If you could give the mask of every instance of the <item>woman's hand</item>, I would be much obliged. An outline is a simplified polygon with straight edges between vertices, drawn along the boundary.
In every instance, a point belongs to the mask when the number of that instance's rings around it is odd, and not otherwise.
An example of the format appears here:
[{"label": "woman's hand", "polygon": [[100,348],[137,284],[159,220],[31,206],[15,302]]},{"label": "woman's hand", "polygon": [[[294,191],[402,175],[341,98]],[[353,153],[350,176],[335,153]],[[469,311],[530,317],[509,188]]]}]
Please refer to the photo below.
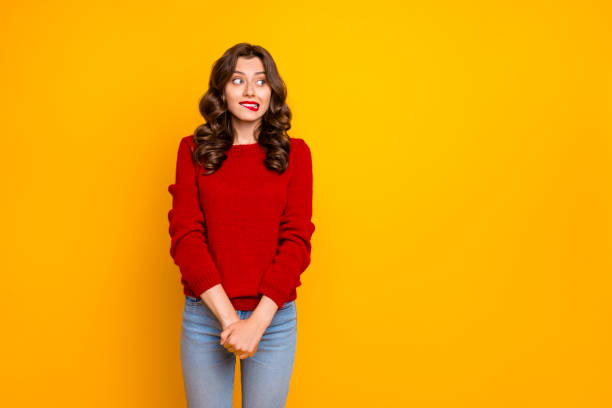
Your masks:
[{"label": "woman's hand", "polygon": [[257,350],[260,341],[266,329],[266,328],[260,321],[250,318],[236,321],[227,326],[220,334],[220,344],[224,346],[228,351],[233,353],[241,359],[244,359],[253,356]]}]

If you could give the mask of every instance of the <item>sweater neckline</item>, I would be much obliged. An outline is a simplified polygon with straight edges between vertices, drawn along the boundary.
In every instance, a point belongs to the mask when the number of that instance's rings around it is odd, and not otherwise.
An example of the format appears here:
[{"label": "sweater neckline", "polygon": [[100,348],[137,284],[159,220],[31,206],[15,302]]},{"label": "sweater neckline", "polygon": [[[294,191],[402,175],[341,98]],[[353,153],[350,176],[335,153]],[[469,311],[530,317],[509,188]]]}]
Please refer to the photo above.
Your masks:
[{"label": "sweater neckline", "polygon": [[244,156],[251,156],[256,155],[262,152],[263,150],[259,143],[255,141],[255,143],[246,144],[242,144],[232,145],[229,150],[229,153],[233,155]]}]

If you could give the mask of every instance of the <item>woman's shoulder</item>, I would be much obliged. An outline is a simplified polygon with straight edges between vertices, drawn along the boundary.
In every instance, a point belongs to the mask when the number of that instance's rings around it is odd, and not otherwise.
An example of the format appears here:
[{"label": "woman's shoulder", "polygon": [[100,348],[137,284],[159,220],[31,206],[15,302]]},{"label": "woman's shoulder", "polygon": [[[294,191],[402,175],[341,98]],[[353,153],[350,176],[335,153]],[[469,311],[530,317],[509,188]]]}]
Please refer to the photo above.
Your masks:
[{"label": "woman's shoulder", "polygon": [[289,156],[289,167],[294,168],[303,169],[307,169],[311,168],[312,164],[312,157],[311,153],[310,148],[304,139],[300,138],[296,138],[290,137],[291,149]]},{"label": "woman's shoulder", "polygon": [[300,153],[301,154],[310,153],[310,149],[308,145],[304,139],[300,138],[290,137],[291,151],[295,151]]},{"label": "woman's shoulder", "polygon": [[184,143],[189,146],[192,150],[196,147],[196,143],[194,139],[194,135],[192,133],[191,135],[185,136],[181,138],[180,142],[181,144]]}]

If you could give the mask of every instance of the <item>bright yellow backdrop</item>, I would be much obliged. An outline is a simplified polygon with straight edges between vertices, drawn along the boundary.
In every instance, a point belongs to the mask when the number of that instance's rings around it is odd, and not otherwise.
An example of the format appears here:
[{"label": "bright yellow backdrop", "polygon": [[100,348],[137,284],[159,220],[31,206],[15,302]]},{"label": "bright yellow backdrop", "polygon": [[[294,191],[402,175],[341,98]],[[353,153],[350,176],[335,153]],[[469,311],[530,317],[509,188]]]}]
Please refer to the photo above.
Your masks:
[{"label": "bright yellow backdrop", "polygon": [[[8,407],[182,407],[184,402],[179,356],[180,320],[183,302],[178,269],[170,260],[167,218],[178,142],[203,121],[196,108],[200,96],[205,92],[212,63],[229,47],[241,41],[262,45],[272,53],[286,82],[295,121],[289,135],[306,139],[313,153],[315,180],[313,254],[298,291],[298,349],[287,407],[611,407],[611,183],[612,179],[611,70],[612,10],[606,1],[455,1],[417,2],[383,1],[218,2],[21,2],[3,6],[0,15],[1,47],[3,216],[2,367],[0,405]],[[235,401],[241,400],[236,376]]]}]

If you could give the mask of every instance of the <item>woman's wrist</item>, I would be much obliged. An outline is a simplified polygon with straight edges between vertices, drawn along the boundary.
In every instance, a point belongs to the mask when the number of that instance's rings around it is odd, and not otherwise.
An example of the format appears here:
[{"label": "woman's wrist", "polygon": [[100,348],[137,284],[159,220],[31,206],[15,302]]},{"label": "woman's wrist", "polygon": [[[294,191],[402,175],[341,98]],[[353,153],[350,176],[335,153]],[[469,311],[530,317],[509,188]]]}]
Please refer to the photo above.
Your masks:
[{"label": "woman's wrist", "polygon": [[230,300],[221,284],[217,284],[206,291],[200,296],[205,303],[221,324],[223,329],[240,319]]},{"label": "woman's wrist", "polygon": [[252,319],[264,330],[269,326],[275,315],[278,307],[274,301],[270,298],[264,295],[260,298],[260,301],[250,317]]},{"label": "woman's wrist", "polygon": [[220,322],[222,326],[222,330],[224,330],[229,326],[237,321],[241,320],[240,319],[238,315],[236,313],[235,317],[231,318],[222,319]]}]

